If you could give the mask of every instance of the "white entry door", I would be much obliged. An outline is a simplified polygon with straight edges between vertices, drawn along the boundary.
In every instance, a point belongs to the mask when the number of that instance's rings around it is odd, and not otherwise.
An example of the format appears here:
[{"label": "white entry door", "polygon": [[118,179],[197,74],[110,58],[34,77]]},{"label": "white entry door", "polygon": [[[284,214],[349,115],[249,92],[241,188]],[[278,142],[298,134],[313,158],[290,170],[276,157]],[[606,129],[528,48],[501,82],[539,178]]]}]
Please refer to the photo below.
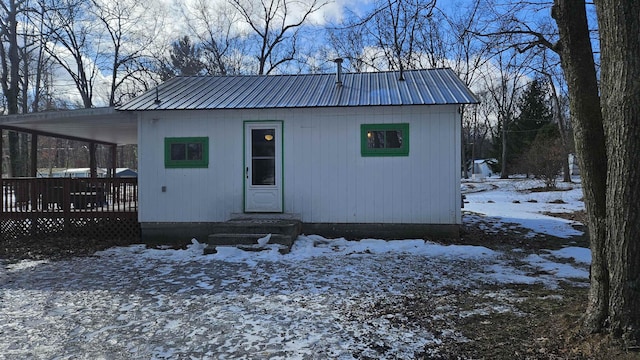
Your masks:
[{"label": "white entry door", "polygon": [[282,184],[282,122],[245,122],[244,134],[245,138],[245,207],[245,212],[283,212]]}]

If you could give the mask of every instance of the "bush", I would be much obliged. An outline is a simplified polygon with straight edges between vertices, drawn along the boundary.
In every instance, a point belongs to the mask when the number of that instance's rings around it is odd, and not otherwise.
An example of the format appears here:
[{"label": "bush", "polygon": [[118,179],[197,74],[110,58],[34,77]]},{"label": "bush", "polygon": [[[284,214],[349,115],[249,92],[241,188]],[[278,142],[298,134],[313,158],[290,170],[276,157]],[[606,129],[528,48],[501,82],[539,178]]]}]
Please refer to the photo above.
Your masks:
[{"label": "bush", "polygon": [[563,162],[568,161],[564,156],[563,148],[558,138],[543,136],[538,136],[531,145],[530,147],[521,158],[520,164],[525,173],[531,174],[540,179],[544,180],[546,189],[556,189],[556,182],[564,164]]}]

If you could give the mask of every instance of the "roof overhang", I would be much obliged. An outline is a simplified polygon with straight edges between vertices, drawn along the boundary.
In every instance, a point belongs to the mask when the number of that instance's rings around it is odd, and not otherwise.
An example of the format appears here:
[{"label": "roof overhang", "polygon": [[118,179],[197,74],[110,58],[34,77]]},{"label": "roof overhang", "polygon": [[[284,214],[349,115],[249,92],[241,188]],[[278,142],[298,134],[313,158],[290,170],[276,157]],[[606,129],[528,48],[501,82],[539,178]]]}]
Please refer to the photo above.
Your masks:
[{"label": "roof overhang", "polygon": [[56,137],[107,144],[137,144],[137,116],[131,112],[115,110],[112,106],[105,108],[99,108],[59,111],[54,111],[14,115],[0,116],[0,128]]}]

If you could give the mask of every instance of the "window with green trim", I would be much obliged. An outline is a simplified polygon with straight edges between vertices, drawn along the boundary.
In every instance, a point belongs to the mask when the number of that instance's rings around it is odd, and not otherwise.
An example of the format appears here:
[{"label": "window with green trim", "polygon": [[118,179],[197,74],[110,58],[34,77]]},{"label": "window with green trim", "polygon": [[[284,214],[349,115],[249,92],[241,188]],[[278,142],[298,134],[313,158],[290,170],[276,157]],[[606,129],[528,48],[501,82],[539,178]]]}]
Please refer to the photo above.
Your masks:
[{"label": "window with green trim", "polygon": [[175,138],[165,138],[165,168],[204,168],[208,167],[208,137],[177,137]]},{"label": "window with green trim", "polygon": [[409,152],[409,123],[398,123],[396,124],[361,124],[361,156],[408,156]]}]

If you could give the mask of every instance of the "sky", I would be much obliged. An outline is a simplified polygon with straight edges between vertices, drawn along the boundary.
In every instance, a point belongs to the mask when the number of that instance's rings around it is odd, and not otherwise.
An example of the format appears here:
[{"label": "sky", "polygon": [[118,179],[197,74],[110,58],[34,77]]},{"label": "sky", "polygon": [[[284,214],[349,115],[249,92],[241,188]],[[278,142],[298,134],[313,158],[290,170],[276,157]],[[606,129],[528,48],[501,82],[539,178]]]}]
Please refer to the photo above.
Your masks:
[{"label": "sky", "polygon": [[[196,15],[195,7],[203,0],[189,0],[185,1],[167,0],[162,0],[157,2],[143,3],[127,11],[132,13],[139,12],[145,15],[138,15],[137,20],[131,24],[126,24],[128,31],[139,31],[143,33],[155,33],[157,44],[163,44],[168,50],[168,45],[185,35],[195,38],[194,29],[199,27],[193,19]],[[374,2],[370,0],[337,0],[329,1],[311,16],[311,21],[317,26],[332,26],[341,24],[347,14],[353,13],[362,14],[372,9]],[[64,98],[72,103],[81,104],[81,99],[69,76],[60,69],[56,72],[55,79],[57,94],[64,94]],[[109,88],[110,70],[106,69],[96,75],[94,103],[95,106],[106,106],[108,98]],[[219,24],[224,23],[215,19],[225,11],[217,10],[215,6],[229,6],[227,1],[203,1],[210,7],[209,16],[213,19],[210,23]],[[455,11],[471,3],[466,0],[457,1],[439,1],[438,5],[444,12]],[[234,22],[236,30],[251,31],[247,25],[238,18]],[[124,2],[115,3],[106,1],[109,8],[114,8],[115,4],[119,6],[126,6]],[[88,68],[92,67],[92,59],[85,59]],[[134,46],[138,45],[138,41],[130,41],[130,45]],[[57,50],[63,55],[66,51],[62,47]],[[279,70],[287,72],[285,68],[281,66]],[[327,64],[334,59],[326,59]],[[295,14],[295,8],[291,12]],[[492,70],[487,69],[486,73]],[[67,55],[71,61],[71,56]]]}]

